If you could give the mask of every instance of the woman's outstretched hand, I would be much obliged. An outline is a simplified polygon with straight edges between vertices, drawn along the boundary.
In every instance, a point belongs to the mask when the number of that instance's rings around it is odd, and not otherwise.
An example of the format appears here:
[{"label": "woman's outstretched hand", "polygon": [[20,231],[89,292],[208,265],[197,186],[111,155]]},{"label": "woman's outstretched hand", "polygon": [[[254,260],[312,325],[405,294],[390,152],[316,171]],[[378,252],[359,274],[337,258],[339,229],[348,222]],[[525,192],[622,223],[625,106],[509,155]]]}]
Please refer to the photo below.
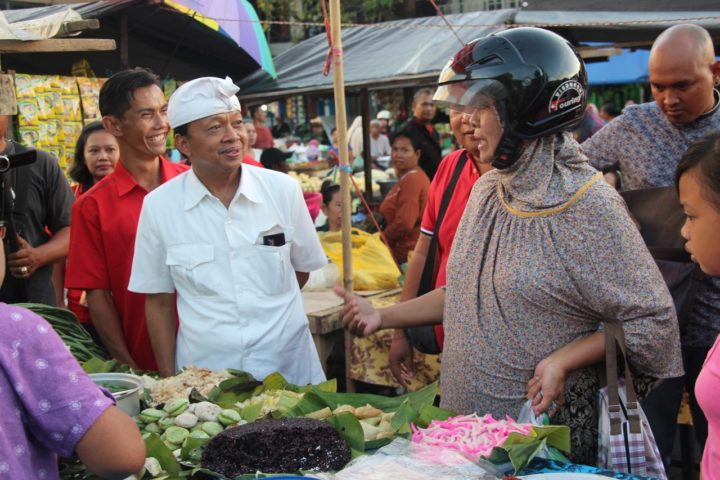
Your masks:
[{"label": "woman's outstretched hand", "polygon": [[358,336],[367,336],[380,329],[382,323],[380,313],[366,300],[350,293],[341,287],[335,287],[334,291],[337,295],[345,300],[345,304],[341,312],[341,317],[344,327],[350,332]]}]

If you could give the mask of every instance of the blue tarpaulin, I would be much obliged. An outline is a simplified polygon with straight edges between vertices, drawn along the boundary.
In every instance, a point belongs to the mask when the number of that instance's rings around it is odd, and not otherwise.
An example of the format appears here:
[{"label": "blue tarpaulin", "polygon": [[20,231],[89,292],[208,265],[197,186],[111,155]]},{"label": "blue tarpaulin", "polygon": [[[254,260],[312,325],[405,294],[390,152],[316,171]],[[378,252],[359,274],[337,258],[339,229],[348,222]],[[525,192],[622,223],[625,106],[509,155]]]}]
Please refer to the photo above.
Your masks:
[{"label": "blue tarpaulin", "polygon": [[626,84],[631,83],[644,83],[648,82],[648,68],[649,50],[633,50],[624,49],[622,54],[614,55],[610,57],[607,61],[599,62],[587,63],[586,67],[588,75],[588,80],[590,85]]}]

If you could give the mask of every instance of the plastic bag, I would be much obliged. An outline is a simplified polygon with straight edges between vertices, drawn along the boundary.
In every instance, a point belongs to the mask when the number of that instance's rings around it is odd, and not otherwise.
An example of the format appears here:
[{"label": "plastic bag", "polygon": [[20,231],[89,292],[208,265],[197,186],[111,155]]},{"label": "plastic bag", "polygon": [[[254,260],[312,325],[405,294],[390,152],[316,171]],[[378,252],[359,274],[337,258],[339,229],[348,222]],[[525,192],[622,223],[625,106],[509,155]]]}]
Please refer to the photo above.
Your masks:
[{"label": "plastic bag", "polygon": [[[378,234],[370,234],[358,229],[352,229],[352,254],[353,286],[355,291],[392,289],[399,287],[399,278],[401,274],[388,248],[381,240]],[[320,241],[326,255],[338,268],[341,273],[343,269],[342,258],[342,240],[340,232],[319,232]]]},{"label": "plastic bag", "polygon": [[[355,459],[342,470],[334,474],[313,474],[324,480],[395,480],[399,479],[428,480],[495,480],[503,474],[490,464],[479,465],[469,460],[456,451],[441,448],[424,446],[420,449],[415,445],[403,438],[397,438],[393,442],[370,455],[363,455]],[[433,450],[430,455],[428,448]]]},{"label": "plastic bag", "polygon": [[[523,406],[518,416],[517,423],[524,424],[529,424],[540,428],[536,429],[536,434],[541,429],[547,431],[550,429],[568,428],[550,424],[550,418],[546,412],[536,416],[532,408],[532,400],[527,400]],[[531,456],[525,460],[529,463],[532,459],[537,457],[567,463],[571,461],[557,448],[562,442],[553,441],[548,446],[549,437],[541,441],[542,446],[533,452]],[[569,428],[566,433],[567,447],[558,447],[565,449],[569,452],[570,441],[569,440]],[[507,465],[502,466],[507,468]]]},{"label": "plastic bag", "polygon": [[308,280],[302,289],[303,292],[310,291],[325,291],[340,283],[340,274],[337,266],[333,263],[328,263],[323,268],[310,272]]},{"label": "plastic bag", "polygon": [[526,424],[536,425],[541,426],[549,424],[549,418],[547,413],[543,413],[538,416],[536,416],[532,408],[532,401],[528,400],[523,406],[517,419],[517,423]]}]

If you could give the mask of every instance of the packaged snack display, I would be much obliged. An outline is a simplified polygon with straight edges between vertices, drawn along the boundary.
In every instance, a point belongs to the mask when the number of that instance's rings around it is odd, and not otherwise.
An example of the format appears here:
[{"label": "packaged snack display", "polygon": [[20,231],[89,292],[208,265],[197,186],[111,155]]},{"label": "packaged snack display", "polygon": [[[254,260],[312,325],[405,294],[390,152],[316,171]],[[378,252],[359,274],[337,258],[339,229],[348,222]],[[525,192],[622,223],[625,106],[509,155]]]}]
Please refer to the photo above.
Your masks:
[{"label": "packaged snack display", "polygon": [[98,96],[103,80],[94,78],[51,75],[39,75],[17,74],[15,79],[18,109],[18,138],[24,145],[45,150],[56,156],[61,167],[65,170],[73,160],[75,144],[83,126],[83,121],[87,122],[99,119],[98,104]]}]

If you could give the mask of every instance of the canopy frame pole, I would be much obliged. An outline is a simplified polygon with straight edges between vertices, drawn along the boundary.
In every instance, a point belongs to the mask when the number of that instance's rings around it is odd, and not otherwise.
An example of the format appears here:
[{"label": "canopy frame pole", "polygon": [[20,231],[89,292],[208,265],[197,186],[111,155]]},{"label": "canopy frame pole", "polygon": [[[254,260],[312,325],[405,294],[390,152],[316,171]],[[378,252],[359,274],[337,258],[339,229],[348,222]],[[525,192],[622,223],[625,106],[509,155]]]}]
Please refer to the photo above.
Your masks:
[{"label": "canopy frame pole", "polygon": [[[340,175],[340,184],[342,203],[342,239],[343,261],[343,286],[348,292],[352,292],[353,287],[352,278],[351,205],[350,178],[348,155],[347,121],[343,63],[342,38],[340,6],[340,0],[330,0],[330,15],[332,46],[334,99],[336,116],[336,125],[338,136]],[[352,335],[345,331],[345,365],[346,389],[349,393],[355,391],[354,381],[350,377],[351,361]]]},{"label": "canopy frame pole", "polygon": [[[363,148],[365,187],[365,196],[369,205],[373,199],[372,183],[372,170],[373,166],[370,135],[370,97],[368,88],[363,88],[361,91],[362,116]],[[369,215],[373,212],[366,212]],[[358,153],[353,152],[354,156]]]}]

